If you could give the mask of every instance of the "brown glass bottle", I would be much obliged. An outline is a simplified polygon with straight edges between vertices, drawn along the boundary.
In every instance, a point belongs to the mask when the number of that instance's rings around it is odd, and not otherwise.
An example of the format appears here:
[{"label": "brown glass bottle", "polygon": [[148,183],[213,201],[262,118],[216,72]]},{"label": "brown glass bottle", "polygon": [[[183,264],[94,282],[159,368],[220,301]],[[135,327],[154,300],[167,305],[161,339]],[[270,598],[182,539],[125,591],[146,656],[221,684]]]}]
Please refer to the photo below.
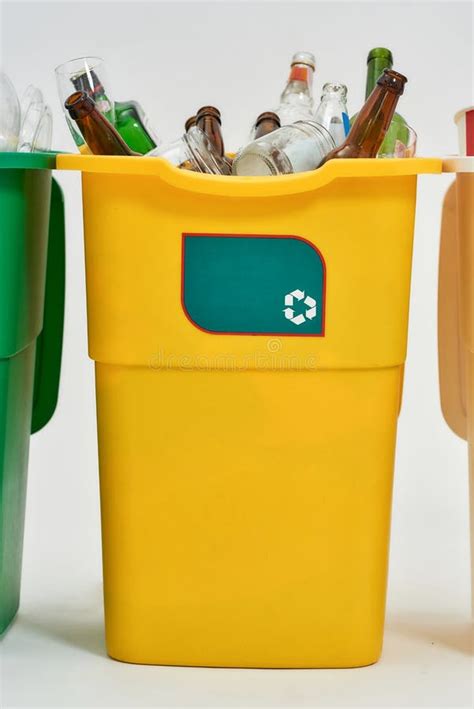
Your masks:
[{"label": "brown glass bottle", "polygon": [[185,132],[187,133],[191,127],[195,126],[196,124],[196,116],[192,116],[188,118],[185,123]]},{"label": "brown glass bottle", "polygon": [[208,137],[214,145],[221,156],[224,156],[224,142],[221,129],[221,115],[219,110],[212,106],[203,106],[196,114],[196,124]]},{"label": "brown glass bottle", "polygon": [[65,103],[65,107],[68,111],[70,118],[75,121],[91,153],[99,155],[126,155],[133,156],[141,154],[131,150],[114,127],[98,109],[93,99],[84,92],[78,91],[69,96]]},{"label": "brown glass bottle", "polygon": [[257,117],[253,131],[253,139],[255,140],[263,136],[268,134],[281,127],[281,124],[279,116],[276,113],[268,111],[261,114]]},{"label": "brown glass bottle", "polygon": [[321,164],[335,158],[375,158],[390,125],[399,98],[403,93],[406,77],[390,69],[385,69],[383,73],[379,78],[374,89],[358,114],[347,137],[342,145],[330,152],[324,159]]}]

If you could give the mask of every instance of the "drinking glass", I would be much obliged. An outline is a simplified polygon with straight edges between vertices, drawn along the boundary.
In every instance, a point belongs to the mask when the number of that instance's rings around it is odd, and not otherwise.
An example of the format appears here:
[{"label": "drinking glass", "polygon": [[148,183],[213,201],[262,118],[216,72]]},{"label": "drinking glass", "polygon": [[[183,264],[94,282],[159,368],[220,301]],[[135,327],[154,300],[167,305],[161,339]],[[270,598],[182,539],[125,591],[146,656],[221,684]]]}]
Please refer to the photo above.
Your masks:
[{"label": "drinking glass", "polygon": [[59,95],[69,128],[77,146],[84,146],[84,139],[64,108],[65,101],[71,94],[77,91],[85,91],[95,102],[99,111],[104,114],[111,123],[115,125],[115,110],[114,103],[107,91],[109,85],[106,68],[103,59],[96,57],[83,57],[74,59],[56,67],[55,71]]}]

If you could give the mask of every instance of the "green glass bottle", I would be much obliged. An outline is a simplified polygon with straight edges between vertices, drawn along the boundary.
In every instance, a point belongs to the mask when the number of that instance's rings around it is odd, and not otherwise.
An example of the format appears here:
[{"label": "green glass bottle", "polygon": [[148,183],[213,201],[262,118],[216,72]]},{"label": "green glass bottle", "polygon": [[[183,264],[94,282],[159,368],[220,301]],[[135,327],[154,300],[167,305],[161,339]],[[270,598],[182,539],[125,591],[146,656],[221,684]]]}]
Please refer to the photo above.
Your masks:
[{"label": "green glass bottle", "polygon": [[154,149],[157,145],[157,141],[148,127],[146,118],[140,105],[135,101],[126,101],[122,102],[115,102],[115,126],[122,137],[131,149],[138,153],[145,154]]},{"label": "green glass bottle", "polygon": [[132,151],[142,154],[148,153],[157,146],[157,141],[148,127],[144,112],[139,103],[135,101],[112,102],[108,96],[100,79],[95,70],[91,70],[73,77],[72,82],[76,90],[85,92],[94,100],[99,110],[115,127]]},{"label": "green glass bottle", "polygon": [[[377,81],[385,69],[392,69],[393,63],[393,57],[391,52],[388,48],[379,47],[371,50],[368,55],[367,62],[367,73],[365,97],[366,101],[374,89]],[[393,155],[395,148],[395,144],[397,140],[407,145],[409,138],[409,130],[405,120],[400,114],[395,113],[382,145],[379,150],[378,155]],[[351,127],[358,114],[355,114],[351,119]]]}]

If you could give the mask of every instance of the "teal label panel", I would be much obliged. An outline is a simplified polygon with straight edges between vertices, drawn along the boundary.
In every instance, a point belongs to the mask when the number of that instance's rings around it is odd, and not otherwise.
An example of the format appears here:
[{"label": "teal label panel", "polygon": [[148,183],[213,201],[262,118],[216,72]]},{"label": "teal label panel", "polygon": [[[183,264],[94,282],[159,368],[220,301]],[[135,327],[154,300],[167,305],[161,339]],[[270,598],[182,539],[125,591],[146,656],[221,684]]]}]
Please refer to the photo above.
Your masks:
[{"label": "teal label panel", "polygon": [[182,304],[186,314],[195,326],[210,333],[233,334],[261,334],[307,336],[323,336],[325,317],[325,266],[323,257],[314,245],[302,238],[295,236],[183,234]]}]

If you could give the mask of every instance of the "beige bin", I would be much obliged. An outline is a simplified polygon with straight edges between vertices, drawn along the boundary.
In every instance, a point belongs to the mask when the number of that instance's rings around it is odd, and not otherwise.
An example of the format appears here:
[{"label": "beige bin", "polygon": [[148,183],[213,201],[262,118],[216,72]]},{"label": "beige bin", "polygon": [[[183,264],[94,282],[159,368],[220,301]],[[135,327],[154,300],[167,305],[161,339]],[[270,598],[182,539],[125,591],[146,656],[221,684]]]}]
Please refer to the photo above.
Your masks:
[{"label": "beige bin", "polygon": [[[471,579],[474,580],[474,157],[456,157],[443,160],[443,171],[455,173],[455,178],[448,190],[444,199],[441,230],[439,270],[438,311],[438,344],[441,405],[444,417],[451,429],[458,435],[468,441],[469,453],[469,475],[471,530]],[[472,607],[474,614],[474,585],[471,581]]]}]

